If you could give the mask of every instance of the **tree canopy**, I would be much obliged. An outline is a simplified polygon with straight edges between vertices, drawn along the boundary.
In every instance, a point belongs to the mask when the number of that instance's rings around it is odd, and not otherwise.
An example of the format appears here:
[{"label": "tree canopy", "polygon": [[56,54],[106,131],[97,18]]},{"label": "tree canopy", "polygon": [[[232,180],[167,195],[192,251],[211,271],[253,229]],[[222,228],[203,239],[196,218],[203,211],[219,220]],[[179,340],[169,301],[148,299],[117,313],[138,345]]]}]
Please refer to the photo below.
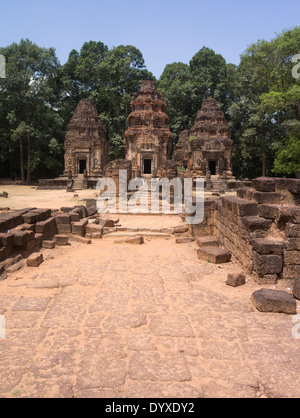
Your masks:
[{"label": "tree canopy", "polygon": [[[80,99],[89,98],[95,106],[105,127],[110,145],[110,159],[124,158],[124,132],[127,128],[126,120],[130,112],[130,103],[143,80],[155,80],[154,76],[146,68],[142,52],[132,45],[122,45],[109,49],[104,43],[92,41],[84,43],[80,51],[72,50],[66,63],[60,65],[54,48],[43,48],[24,38],[19,44],[14,43],[0,49],[0,54],[6,58],[6,78],[0,79],[0,177],[20,177],[22,181],[30,183],[32,178],[55,176],[61,173],[63,168],[64,138],[67,125]],[[238,66],[226,62],[223,56],[204,46],[192,57],[189,63],[176,62],[167,64],[158,82],[158,88],[167,104],[167,112],[175,146],[180,132],[191,127],[204,99],[208,94],[216,98],[231,127],[234,144],[233,162],[235,175],[240,178],[255,177],[262,174],[293,176],[299,169],[300,113],[300,78],[294,77],[296,64],[292,57],[300,53],[300,26],[276,35],[271,41],[260,40],[248,47],[242,55]]]}]

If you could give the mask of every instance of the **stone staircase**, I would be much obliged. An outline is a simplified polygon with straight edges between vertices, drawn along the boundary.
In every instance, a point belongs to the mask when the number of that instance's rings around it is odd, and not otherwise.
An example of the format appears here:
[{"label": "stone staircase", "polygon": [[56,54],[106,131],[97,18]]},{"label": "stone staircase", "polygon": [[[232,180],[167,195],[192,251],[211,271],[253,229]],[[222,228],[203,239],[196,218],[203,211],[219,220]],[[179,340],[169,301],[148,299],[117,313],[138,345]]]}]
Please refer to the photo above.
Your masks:
[{"label": "stone staircase", "polygon": [[79,176],[74,179],[73,189],[74,191],[79,190],[83,190],[87,188],[86,180],[83,175],[77,175]]},{"label": "stone staircase", "polygon": [[216,192],[219,192],[224,191],[225,186],[224,181],[217,176],[211,176],[211,182],[212,190]]},{"label": "stone staircase", "polygon": [[199,247],[200,247],[197,253],[199,259],[215,264],[221,264],[229,262],[231,259],[231,253],[224,249],[219,247],[219,243],[216,237],[212,236],[206,236],[195,239]]}]

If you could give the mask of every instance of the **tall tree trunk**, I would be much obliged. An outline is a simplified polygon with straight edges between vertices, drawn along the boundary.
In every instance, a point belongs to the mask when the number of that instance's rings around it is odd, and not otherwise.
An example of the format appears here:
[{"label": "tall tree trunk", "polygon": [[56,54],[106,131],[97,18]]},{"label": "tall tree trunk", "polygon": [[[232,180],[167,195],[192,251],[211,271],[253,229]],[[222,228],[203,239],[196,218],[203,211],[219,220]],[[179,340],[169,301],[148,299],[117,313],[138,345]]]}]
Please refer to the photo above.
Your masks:
[{"label": "tall tree trunk", "polygon": [[21,176],[21,182],[24,183],[25,183],[24,167],[23,154],[23,140],[21,137],[20,142],[20,160]]},{"label": "tall tree trunk", "polygon": [[10,179],[13,180],[13,156],[12,152],[9,153],[10,167]]},{"label": "tall tree trunk", "polygon": [[266,155],[264,151],[263,156],[263,161],[262,176],[265,177],[266,177]]},{"label": "tall tree trunk", "polygon": [[27,133],[27,184],[30,184],[31,182],[31,167],[30,169],[31,163],[31,140],[30,133]]}]

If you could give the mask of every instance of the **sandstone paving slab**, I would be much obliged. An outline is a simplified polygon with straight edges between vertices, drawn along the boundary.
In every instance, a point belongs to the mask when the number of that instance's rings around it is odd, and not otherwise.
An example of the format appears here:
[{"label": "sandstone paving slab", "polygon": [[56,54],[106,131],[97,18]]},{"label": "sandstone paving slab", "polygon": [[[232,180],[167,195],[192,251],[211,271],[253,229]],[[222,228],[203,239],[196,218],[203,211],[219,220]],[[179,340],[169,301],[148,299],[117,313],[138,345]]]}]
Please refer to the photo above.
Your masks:
[{"label": "sandstone paving slab", "polygon": [[104,312],[103,314],[101,313],[96,312],[94,313],[88,313],[85,320],[84,324],[86,328],[94,328],[99,329],[101,326],[103,319],[104,321],[105,316]]},{"label": "sandstone paving slab", "polygon": [[123,359],[127,357],[126,348],[126,344],[120,336],[115,335],[103,334],[98,328],[93,330],[87,330],[85,333],[85,340],[84,345],[82,351],[86,358],[90,353],[91,357],[96,356],[99,352],[103,356],[107,358],[116,359]]},{"label": "sandstone paving slab", "polygon": [[241,399],[258,398],[257,393],[259,388],[255,388],[247,384],[243,385],[237,384],[229,384],[227,380],[217,379],[211,379],[207,384],[203,386],[203,398],[230,399]]},{"label": "sandstone paving slab", "polygon": [[153,344],[155,344],[156,349],[158,352],[160,351],[178,353],[183,355],[187,358],[188,357],[192,357],[194,358],[199,356],[199,350],[197,344],[197,340],[194,338],[184,338],[178,337],[174,338],[166,337],[158,337],[154,336],[156,337],[152,337]]},{"label": "sandstone paving slab", "polygon": [[[12,347],[21,347],[24,349],[28,348],[33,349],[42,342],[46,335],[47,331],[39,329],[36,330],[30,329],[26,330],[7,330],[6,337],[5,341]],[[0,350],[1,353],[1,348]],[[0,346],[1,347],[1,343]]]},{"label": "sandstone paving slab", "polygon": [[125,397],[122,393],[123,393],[121,389],[108,389],[106,388],[100,389],[94,388],[96,389],[91,389],[75,390],[74,396],[75,398],[86,399],[121,399]]},{"label": "sandstone paving slab", "polygon": [[12,311],[45,311],[51,299],[50,297],[36,298],[32,298],[34,297],[28,298],[23,297],[19,299],[19,301],[12,307]]},{"label": "sandstone paving slab", "polygon": [[152,351],[156,349],[156,346],[153,341],[153,337],[148,333],[143,333],[139,332],[141,333],[131,333],[126,336],[127,348],[128,350],[133,351]]},{"label": "sandstone paving slab", "polygon": [[191,326],[188,316],[180,314],[167,314],[165,315],[156,315],[151,317],[150,328],[151,332],[155,335],[160,336],[183,337],[194,337],[194,333]]},{"label": "sandstone paving slab", "polygon": [[22,378],[23,369],[19,368],[9,367],[0,367],[0,387],[1,393],[5,393],[12,392],[15,387],[19,384]]},{"label": "sandstone paving slab", "polygon": [[134,312],[126,314],[126,313],[118,315],[110,315],[106,317],[102,324],[103,329],[108,331],[125,330],[137,328],[147,324],[147,316],[143,313],[137,312]]},{"label": "sandstone paving slab", "polygon": [[41,318],[41,313],[39,312],[25,312],[21,311],[23,312],[16,312],[8,314],[5,314],[6,324],[6,328],[9,329],[30,329],[34,328]]},{"label": "sandstone paving slab", "polygon": [[234,384],[244,386],[248,385],[254,387],[258,386],[259,376],[258,372],[255,369],[252,364],[244,361],[239,361],[232,359],[223,361],[225,360],[220,361],[214,360],[210,363],[207,373],[208,376],[214,379],[219,379],[221,375],[223,380],[227,380]]},{"label": "sandstone paving slab", "polygon": [[42,352],[35,356],[32,364],[30,368],[30,372],[37,378],[41,378],[48,379],[55,378],[63,376],[70,376],[74,375],[76,366],[76,351],[72,349],[66,349],[62,350],[58,350],[54,351],[50,350],[46,350]]},{"label": "sandstone paving slab", "polygon": [[46,328],[50,329],[57,328],[73,328],[80,325],[84,320],[86,311],[85,307],[79,306],[75,306],[60,304],[55,304],[50,307],[44,319],[41,324],[42,328]]},{"label": "sandstone paving slab", "polygon": [[42,398],[53,399],[66,399],[74,397],[73,382],[71,378],[67,376],[63,376],[62,378],[55,379],[46,379],[34,377],[30,380],[25,381],[21,381],[18,385],[16,390],[12,392],[13,398],[32,399],[38,399]]},{"label": "sandstone paving slab", "polygon": [[242,362],[246,358],[242,351],[238,344],[234,342],[216,342],[212,340],[202,341],[201,343],[200,356],[205,357],[203,358],[210,359],[227,360],[234,359]]},{"label": "sandstone paving slab", "polygon": [[[228,273],[234,272],[236,267],[231,263],[221,269],[198,260],[194,246],[178,246],[171,240],[167,242],[148,242],[144,249],[130,252],[126,246],[113,247],[113,243],[98,241],[89,246],[79,244],[54,250],[55,257],[40,266],[38,276],[34,277],[24,268],[17,282],[13,276],[0,283],[0,303],[7,321],[7,339],[0,341],[0,397],[108,397],[112,398],[133,397],[167,397],[265,397],[283,396],[299,397],[299,341],[292,337],[293,318],[271,313],[267,315],[253,309],[251,302],[251,293],[259,288],[251,281],[237,290],[225,285]],[[42,311],[12,311],[13,307],[21,302],[21,296],[31,307],[30,299],[52,298]],[[27,285],[20,287],[10,287],[19,281]],[[27,286],[39,282],[41,286],[33,287]]]},{"label": "sandstone paving slab", "polygon": [[189,399],[196,399],[202,397],[202,393],[200,389],[188,384],[183,384],[171,382],[166,383],[158,382],[155,383],[151,382],[129,381],[127,388],[125,390],[125,397],[134,399],[135,398],[156,399],[171,398],[180,399],[184,398]]},{"label": "sandstone paving slab", "polygon": [[190,373],[184,356],[180,354],[151,352],[146,351],[144,352],[135,352],[132,356],[129,365],[129,376],[131,380],[154,381],[170,381],[181,382],[190,381],[191,379]]},{"label": "sandstone paving slab", "polygon": [[89,313],[98,312],[100,311],[104,313],[121,313],[127,310],[129,305],[130,295],[126,293],[115,292],[104,290],[98,293],[96,299],[89,309]]},{"label": "sandstone paving slab", "polygon": [[77,390],[91,389],[103,387],[104,388],[112,388],[119,387],[125,384],[126,377],[128,372],[126,366],[126,361],[123,359],[117,359],[107,358],[99,352],[92,354],[88,352],[82,355],[81,361],[79,367],[79,372],[77,376],[76,386]]}]

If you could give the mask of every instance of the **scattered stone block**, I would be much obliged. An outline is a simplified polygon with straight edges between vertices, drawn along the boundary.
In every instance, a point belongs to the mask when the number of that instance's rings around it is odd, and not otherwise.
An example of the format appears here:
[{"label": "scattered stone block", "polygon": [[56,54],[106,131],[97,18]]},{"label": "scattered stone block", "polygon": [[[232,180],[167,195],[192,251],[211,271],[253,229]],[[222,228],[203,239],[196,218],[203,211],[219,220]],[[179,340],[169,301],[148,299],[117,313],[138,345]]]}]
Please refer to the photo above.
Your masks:
[{"label": "scattered stone block", "polygon": [[17,227],[17,226],[22,224],[23,222],[22,214],[18,211],[14,211],[16,212],[8,213],[0,215],[0,232],[5,232],[12,229]]},{"label": "scattered stone block", "polygon": [[272,285],[277,284],[279,276],[276,274],[267,274],[262,277],[258,277],[255,279],[258,284],[263,285]]},{"label": "scattered stone block", "polygon": [[288,237],[292,237],[299,238],[300,236],[300,224],[296,224],[288,223],[286,226],[286,233]]},{"label": "scattered stone block", "polygon": [[26,261],[26,263],[28,267],[35,267],[35,268],[40,266],[43,262],[44,261],[43,254],[41,254],[33,253]]},{"label": "scattered stone block", "polygon": [[18,262],[14,264],[13,264],[6,269],[6,273],[14,273],[18,271],[25,266],[25,265],[24,261],[20,261]]},{"label": "scattered stone block", "polygon": [[84,244],[88,245],[92,244],[92,240],[78,235],[70,235],[70,241],[78,242]]},{"label": "scattered stone block", "polygon": [[34,224],[23,224],[21,225],[20,225],[10,231],[10,232],[14,233],[16,231],[28,231],[26,230],[34,231],[35,227]]},{"label": "scattered stone block", "polygon": [[67,234],[71,233],[72,229],[71,224],[57,224],[57,230],[58,234]]},{"label": "scattered stone block", "polygon": [[63,207],[59,210],[64,213],[69,213],[73,211],[74,207]]},{"label": "scattered stone block", "polygon": [[72,224],[72,234],[83,236],[84,236],[86,231],[86,226],[88,225],[88,221],[87,219],[83,219],[80,221],[76,222]]},{"label": "scattered stone block", "polygon": [[103,225],[89,224],[87,224],[86,227],[86,233],[98,234],[102,236],[103,232]]},{"label": "scattered stone block", "polygon": [[262,276],[270,274],[279,274],[282,272],[283,266],[283,257],[280,255],[260,255],[254,251],[253,254],[253,266],[254,270],[258,275]]},{"label": "scattered stone block", "polygon": [[249,232],[253,232],[257,230],[260,230],[265,231],[269,230],[272,224],[272,220],[259,217],[260,216],[251,216],[242,218],[243,219],[243,223],[246,228]]},{"label": "scattered stone block", "polygon": [[256,309],[262,312],[282,313],[295,315],[297,312],[297,306],[295,298],[287,292],[278,290],[261,289],[253,293],[252,298],[252,302]]},{"label": "scattered stone block", "polygon": [[300,251],[285,251],[284,254],[284,263],[288,265],[299,265],[299,273],[300,271]]},{"label": "scattered stone block", "polygon": [[37,241],[34,237],[32,240],[28,241],[25,245],[25,250],[28,251],[32,251],[36,246],[37,248]]},{"label": "scattered stone block", "polygon": [[37,220],[39,222],[45,221],[51,217],[51,209],[35,209],[31,211],[34,214],[36,214]]},{"label": "scattered stone block", "polygon": [[76,212],[81,213],[81,218],[86,218],[87,216],[87,210],[85,206],[81,205],[76,205],[73,211]]},{"label": "scattered stone block", "polygon": [[10,232],[11,233],[1,233],[0,236],[0,244],[1,242],[3,246],[6,246],[13,245],[14,241],[14,234]]},{"label": "scattered stone block", "polygon": [[281,201],[282,197],[281,193],[277,192],[260,192],[258,191],[253,193],[253,197],[257,202],[259,204],[279,204]]},{"label": "scattered stone block", "polygon": [[70,225],[71,221],[71,217],[70,214],[59,214],[61,215],[56,215],[55,218],[57,226],[60,225]]},{"label": "scattered stone block", "polygon": [[252,245],[253,243],[253,248],[258,254],[263,255],[273,254],[277,255],[281,255],[285,246],[284,242],[282,241],[273,240],[261,238],[258,238],[253,240]]},{"label": "scattered stone block", "polygon": [[204,248],[200,248],[197,252],[198,256],[198,258],[214,264],[220,264],[229,262],[231,259],[231,253],[221,248],[217,247],[202,247]]},{"label": "scattered stone block", "polygon": [[252,187],[256,190],[262,192],[276,192],[275,179],[266,177],[261,177],[252,180]]},{"label": "scattered stone block", "polygon": [[295,279],[293,287],[293,295],[296,299],[300,300],[300,277],[297,279]]},{"label": "scattered stone block", "polygon": [[3,191],[0,195],[0,198],[8,198],[9,196],[9,194],[8,193],[4,191],[4,193]]},{"label": "scattered stone block", "polygon": [[34,237],[36,240],[38,246],[40,246],[42,241],[44,240],[44,236],[43,234],[35,233]]},{"label": "scattered stone block", "polygon": [[246,284],[246,279],[245,275],[241,272],[233,274],[228,274],[228,276],[226,284],[229,286],[234,287],[238,287]]},{"label": "scattered stone block", "polygon": [[77,222],[80,221],[80,214],[76,212],[72,212],[74,211],[70,212],[69,212],[71,223],[73,222]]},{"label": "scattered stone block", "polygon": [[37,222],[37,219],[38,217],[36,213],[28,212],[30,213],[27,213],[23,215],[22,215],[24,223],[31,224],[33,224]]},{"label": "scattered stone block", "polygon": [[177,234],[184,233],[188,232],[188,227],[186,226],[177,226],[179,227],[174,227],[174,233]]},{"label": "scattered stone block", "polygon": [[55,235],[54,238],[54,240],[57,246],[64,246],[68,244],[69,242],[69,236],[65,235]]},{"label": "scattered stone block", "polygon": [[33,239],[35,234],[33,231],[16,231],[13,233],[14,237],[14,246],[18,247],[22,247],[23,246],[29,241]]},{"label": "scattered stone block", "polygon": [[218,247],[219,245],[219,243],[216,237],[212,236],[206,236],[204,237],[196,238],[196,241],[198,245],[200,248],[209,246],[212,247]]},{"label": "scattered stone block", "polygon": [[259,206],[259,216],[263,217],[263,218],[275,220],[279,215],[280,208],[279,207],[279,206],[267,204],[263,204]]},{"label": "scattered stone block", "polygon": [[36,233],[40,233],[44,235],[46,240],[50,240],[54,237],[53,236],[57,234],[57,227],[56,223],[55,218],[52,217],[44,221],[38,222],[37,222],[35,226],[35,231]]},{"label": "scattered stone block", "polygon": [[129,238],[122,240],[114,242],[117,243],[123,243],[135,245],[140,245],[144,244],[144,238],[141,236],[137,237]]},{"label": "scattered stone block", "polygon": [[179,237],[181,238],[176,238],[175,242],[177,243],[175,244],[187,244],[191,243],[195,241],[195,239],[190,237]]},{"label": "scattered stone block", "polygon": [[55,241],[47,240],[42,241],[42,245],[41,243],[42,248],[47,249],[54,249],[56,245]]}]

